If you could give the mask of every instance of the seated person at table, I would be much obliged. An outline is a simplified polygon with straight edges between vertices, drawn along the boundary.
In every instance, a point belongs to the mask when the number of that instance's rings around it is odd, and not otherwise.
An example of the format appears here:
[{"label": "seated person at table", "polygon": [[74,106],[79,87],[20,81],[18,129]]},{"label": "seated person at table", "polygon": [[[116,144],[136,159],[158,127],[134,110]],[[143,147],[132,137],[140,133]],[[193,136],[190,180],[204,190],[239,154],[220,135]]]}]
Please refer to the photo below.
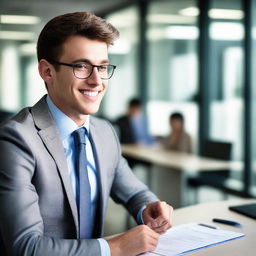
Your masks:
[{"label": "seated person at table", "polygon": [[170,132],[170,134],[166,137],[162,139],[161,143],[165,149],[169,150],[173,150],[177,151],[190,153],[192,152],[191,147],[191,139],[189,134],[185,131],[184,126],[184,118],[182,114],[177,112],[174,113],[169,116]]},{"label": "seated person at table", "polygon": [[115,125],[117,126],[119,137],[121,144],[132,144],[149,145],[153,144],[154,140],[153,139],[150,135],[148,131],[148,126],[146,118],[143,113],[142,110],[141,102],[138,98],[134,98],[129,101],[127,112],[127,113],[116,120]]},{"label": "seated person at table", "polygon": [[[41,31],[37,44],[38,71],[46,86],[47,92],[34,106],[25,108],[11,119],[0,125],[0,255],[45,256],[132,256],[155,249],[160,234],[165,232],[172,224],[172,207],[161,201],[134,175],[121,154],[120,146],[112,126],[102,119],[94,117],[108,88],[108,80],[112,77],[115,67],[109,63],[108,49],[117,38],[119,33],[115,27],[99,17],[87,12],[76,12],[60,15],[50,20]],[[139,225],[123,233],[107,239],[102,238],[104,231],[104,221],[108,204],[109,196],[118,203],[122,204],[136,220]]]}]

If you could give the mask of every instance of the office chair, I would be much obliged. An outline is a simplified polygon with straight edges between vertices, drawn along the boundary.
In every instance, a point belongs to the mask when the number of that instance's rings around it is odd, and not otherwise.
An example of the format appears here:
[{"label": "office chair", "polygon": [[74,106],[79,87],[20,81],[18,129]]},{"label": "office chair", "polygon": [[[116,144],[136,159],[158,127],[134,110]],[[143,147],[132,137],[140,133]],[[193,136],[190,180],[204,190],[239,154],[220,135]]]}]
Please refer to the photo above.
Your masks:
[{"label": "office chair", "polygon": [[[224,170],[208,171],[200,171],[196,177],[192,177],[188,178],[187,182],[188,186],[193,188],[197,190],[202,186],[206,186],[214,188],[219,190],[223,192],[224,197],[226,197],[226,194],[224,194],[225,190],[225,183],[226,181],[229,177],[230,172],[229,168]],[[207,140],[206,142],[205,140],[202,156],[219,159],[220,160],[231,160],[231,157],[232,143],[228,142],[224,142],[209,140]],[[198,202],[198,196],[196,193],[196,199]]]}]

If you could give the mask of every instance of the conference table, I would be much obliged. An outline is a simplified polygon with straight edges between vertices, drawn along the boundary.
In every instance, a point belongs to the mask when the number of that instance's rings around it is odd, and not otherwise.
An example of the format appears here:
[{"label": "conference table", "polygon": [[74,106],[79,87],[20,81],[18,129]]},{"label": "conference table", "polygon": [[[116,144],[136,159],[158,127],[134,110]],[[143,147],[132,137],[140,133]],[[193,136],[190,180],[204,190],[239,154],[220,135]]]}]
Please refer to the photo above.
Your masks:
[{"label": "conference table", "polygon": [[162,200],[166,201],[176,207],[181,207],[187,205],[186,186],[187,175],[195,175],[201,171],[214,171],[226,169],[235,170],[242,170],[242,163],[238,161],[228,161],[204,157],[193,154],[166,150],[158,146],[145,146],[128,144],[121,145],[123,155],[132,159],[145,162],[151,165],[147,168],[148,174],[147,182],[149,186]]},{"label": "conference table", "polygon": [[[256,255],[256,220],[254,219],[229,210],[228,207],[231,206],[250,203],[256,203],[256,200],[241,200],[231,200],[207,203],[200,204],[186,207],[174,210],[174,214],[173,218],[174,222],[173,225],[183,224],[192,222],[203,223],[216,226],[222,229],[228,230],[245,234],[245,236],[231,241],[226,242],[206,248],[188,254],[186,255],[193,256],[217,256],[226,256],[230,255],[235,256],[251,256]],[[236,227],[228,225],[212,222],[212,218],[219,218],[231,220],[241,223],[243,227]]]}]

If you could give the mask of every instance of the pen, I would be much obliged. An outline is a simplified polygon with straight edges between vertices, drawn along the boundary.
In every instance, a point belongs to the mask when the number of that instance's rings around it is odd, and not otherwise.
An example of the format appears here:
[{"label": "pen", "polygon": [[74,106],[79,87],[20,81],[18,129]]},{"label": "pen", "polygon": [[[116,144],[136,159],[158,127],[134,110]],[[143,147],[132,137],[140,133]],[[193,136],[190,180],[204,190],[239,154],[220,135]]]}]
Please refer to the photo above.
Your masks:
[{"label": "pen", "polygon": [[217,227],[211,225],[200,223],[198,225],[209,228],[213,229],[217,229]]},{"label": "pen", "polygon": [[223,219],[217,218],[213,218],[213,220],[211,221],[216,222],[229,225],[234,226],[243,226],[239,223],[234,221]]}]

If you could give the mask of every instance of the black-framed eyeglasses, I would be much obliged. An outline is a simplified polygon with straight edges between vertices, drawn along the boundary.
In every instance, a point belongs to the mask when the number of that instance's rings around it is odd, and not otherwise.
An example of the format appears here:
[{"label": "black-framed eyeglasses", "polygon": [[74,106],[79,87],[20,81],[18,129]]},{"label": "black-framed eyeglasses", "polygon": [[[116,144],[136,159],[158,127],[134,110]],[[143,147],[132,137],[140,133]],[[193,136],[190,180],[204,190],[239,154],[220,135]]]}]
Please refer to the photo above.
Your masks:
[{"label": "black-framed eyeglasses", "polygon": [[87,63],[82,63],[74,64],[59,62],[54,60],[50,60],[49,62],[54,65],[61,65],[68,66],[73,68],[73,73],[76,78],[81,79],[86,79],[90,77],[92,75],[94,68],[97,68],[98,71],[101,79],[106,80],[110,79],[113,75],[114,71],[116,67],[115,65],[106,64],[98,65],[94,65]]}]

